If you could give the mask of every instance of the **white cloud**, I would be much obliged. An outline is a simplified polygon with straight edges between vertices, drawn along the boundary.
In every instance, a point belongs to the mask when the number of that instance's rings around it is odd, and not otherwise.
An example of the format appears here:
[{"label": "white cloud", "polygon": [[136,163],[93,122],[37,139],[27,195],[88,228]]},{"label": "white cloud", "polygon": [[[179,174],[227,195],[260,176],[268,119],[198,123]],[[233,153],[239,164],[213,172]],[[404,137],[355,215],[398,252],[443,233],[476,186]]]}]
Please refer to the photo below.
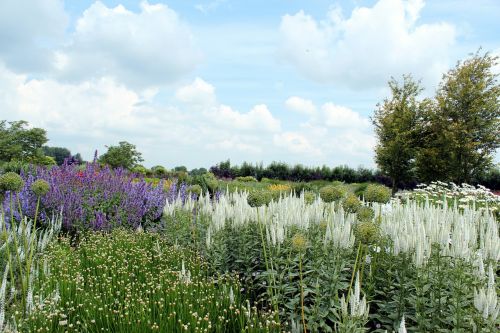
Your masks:
[{"label": "white cloud", "polygon": [[353,10],[349,18],[344,18],[338,7],[331,9],[324,20],[319,21],[301,11],[293,15],[282,16],[280,30],[282,37],[281,55],[304,75],[317,82],[344,84],[351,87],[373,87],[385,84],[389,77],[411,72],[423,77],[426,83],[435,83],[448,64],[448,51],[455,41],[456,33],[454,26],[444,22],[425,24],[418,24],[419,15],[424,5],[422,0],[380,0],[372,7],[358,7]]},{"label": "white cloud", "polygon": [[68,21],[68,16],[64,10],[64,5],[62,0],[2,0],[0,3],[0,57],[7,66],[15,71],[23,73],[28,72],[41,72],[50,70],[54,59],[54,52],[50,49],[62,42]]},{"label": "white cloud", "polygon": [[316,114],[316,107],[312,102],[312,101],[295,96],[292,96],[285,101],[285,105],[289,110],[307,115],[311,116],[315,114]]},{"label": "white cloud", "polygon": [[182,87],[177,90],[175,95],[177,99],[185,103],[189,104],[205,106],[211,106],[215,103],[216,99],[215,94],[215,88],[210,84],[206,82],[200,78],[196,78],[193,83]]},{"label": "white cloud", "polygon": [[278,147],[281,147],[286,149],[293,153],[309,155],[320,155],[322,154],[320,150],[312,144],[309,141],[305,136],[299,133],[295,132],[285,132],[278,134],[274,135],[273,140],[274,144]]},{"label": "white cloud", "polygon": [[215,88],[210,84],[197,77],[192,83],[177,89],[175,96],[179,100],[184,103],[195,111],[202,112],[208,121],[218,126],[222,126],[228,129],[251,131],[261,131],[276,132],[281,130],[281,122],[273,116],[265,104],[255,105],[248,113],[243,113],[233,110],[230,106],[216,103]]},{"label": "white cloud", "polygon": [[[143,95],[136,92],[108,77],[76,83],[61,83],[51,79],[29,79],[28,76],[15,74],[0,64],[0,119],[10,120],[25,119],[35,126],[47,129],[51,145],[61,145],[84,154],[85,158],[90,158],[95,148],[104,149],[102,144],[115,144],[119,141],[124,140],[134,143],[143,154],[148,163],[195,163],[214,163],[219,160],[240,154],[242,159],[258,160],[261,154],[270,154],[274,148],[272,144],[273,134],[280,132],[280,121],[276,119],[265,105],[257,105],[245,113],[236,112],[229,106],[219,104],[211,105],[216,99],[213,86],[199,78],[188,86],[179,88],[176,95],[184,98],[185,103],[178,108],[168,103],[160,105],[151,101],[155,91],[148,91]],[[204,102],[208,103],[207,108],[203,107]]]},{"label": "white cloud", "polygon": [[330,102],[329,102],[322,105],[322,110],[324,117],[325,123],[327,126],[341,128],[356,128],[363,129],[369,126],[369,120],[363,117],[358,113],[353,111],[349,108],[342,106],[336,105]]},{"label": "white cloud", "polygon": [[171,83],[183,75],[193,70],[201,58],[199,51],[195,48],[193,38],[187,25],[178,17],[177,13],[164,4],[150,4],[146,2],[141,3],[139,13],[132,12],[120,5],[113,8],[109,8],[98,0],[88,8],[78,20],[70,42],[65,48],[59,51],[56,64],[60,77],[71,81],[105,77],[111,77],[133,88],[141,88]]},{"label": "white cloud", "polygon": [[210,113],[210,117],[216,122],[224,125],[228,128],[240,130],[262,131],[275,132],[280,131],[281,126],[280,121],[273,116],[265,104],[254,106],[248,113],[242,113],[235,111],[230,107],[225,105],[221,105]]}]

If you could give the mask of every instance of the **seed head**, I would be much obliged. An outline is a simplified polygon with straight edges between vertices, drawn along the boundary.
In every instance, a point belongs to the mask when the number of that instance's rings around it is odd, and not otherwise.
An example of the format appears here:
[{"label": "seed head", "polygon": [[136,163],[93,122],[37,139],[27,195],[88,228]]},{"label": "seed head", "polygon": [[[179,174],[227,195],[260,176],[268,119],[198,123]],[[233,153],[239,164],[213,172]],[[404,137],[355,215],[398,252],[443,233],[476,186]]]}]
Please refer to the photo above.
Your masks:
[{"label": "seed head", "polygon": [[20,191],[23,187],[24,185],[24,181],[21,177],[21,176],[16,173],[12,172],[8,172],[0,176],[0,191],[9,191],[16,192]]},{"label": "seed head", "polygon": [[34,182],[33,182],[31,186],[31,190],[35,193],[35,195],[39,197],[45,195],[50,190],[50,186],[48,182],[42,179],[39,179]]}]

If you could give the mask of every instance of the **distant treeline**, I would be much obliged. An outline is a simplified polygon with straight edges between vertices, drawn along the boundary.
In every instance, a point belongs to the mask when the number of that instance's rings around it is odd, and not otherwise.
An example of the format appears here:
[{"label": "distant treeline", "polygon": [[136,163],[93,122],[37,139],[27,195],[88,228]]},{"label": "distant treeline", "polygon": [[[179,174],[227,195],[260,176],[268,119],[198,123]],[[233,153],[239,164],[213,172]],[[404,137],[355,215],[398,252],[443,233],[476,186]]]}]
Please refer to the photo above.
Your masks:
[{"label": "distant treeline", "polygon": [[[390,187],[391,179],[379,171],[363,167],[359,167],[355,169],[345,165],[337,166],[332,168],[325,165],[321,167],[308,167],[300,164],[292,165],[282,162],[273,162],[266,166],[261,163],[257,164],[253,164],[246,162],[240,165],[231,165],[230,160],[220,162],[209,169],[218,178],[232,179],[239,177],[251,176],[260,181],[263,178],[299,182],[306,182],[318,180],[331,181],[339,181],[347,183],[356,183],[371,182],[380,183]],[[474,185],[480,184],[494,190],[500,190],[500,170],[498,166],[491,169],[486,172],[473,182]],[[409,189],[414,188],[419,182],[418,178],[408,181],[399,183],[398,187],[402,189]]]}]

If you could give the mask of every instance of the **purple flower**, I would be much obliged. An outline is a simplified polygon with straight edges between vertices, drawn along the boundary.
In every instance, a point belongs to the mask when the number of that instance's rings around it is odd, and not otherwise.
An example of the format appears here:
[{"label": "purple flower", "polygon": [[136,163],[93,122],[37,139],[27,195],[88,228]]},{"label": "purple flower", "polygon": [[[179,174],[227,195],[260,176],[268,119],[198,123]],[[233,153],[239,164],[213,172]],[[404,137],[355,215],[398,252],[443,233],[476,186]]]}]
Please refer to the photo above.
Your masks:
[{"label": "purple flower", "polygon": [[[88,163],[83,170],[78,165],[66,163],[59,167],[54,167],[50,169],[40,168],[29,174],[21,175],[25,181],[25,186],[17,195],[13,195],[15,204],[14,215],[15,219],[19,219],[20,215],[17,208],[20,204],[22,213],[29,217],[34,217],[37,197],[30,190],[31,184],[37,179],[44,179],[50,184],[50,191],[41,200],[41,220],[45,221],[46,217],[63,211],[63,228],[67,230],[86,229],[104,230],[117,226],[136,228],[141,223],[160,220],[167,195],[163,190],[163,183],[154,186],[142,180],[137,180],[124,169],[112,170],[106,167],[102,168],[96,163]],[[11,216],[9,205],[10,195],[8,192],[3,205],[7,216]]]}]

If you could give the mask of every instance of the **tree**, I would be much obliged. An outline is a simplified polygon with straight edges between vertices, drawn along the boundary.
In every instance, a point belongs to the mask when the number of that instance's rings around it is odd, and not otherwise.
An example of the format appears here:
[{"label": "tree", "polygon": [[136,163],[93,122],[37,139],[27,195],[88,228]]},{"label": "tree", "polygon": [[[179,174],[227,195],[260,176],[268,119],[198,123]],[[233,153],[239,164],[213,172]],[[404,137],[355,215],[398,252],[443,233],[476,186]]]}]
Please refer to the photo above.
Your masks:
[{"label": "tree", "polygon": [[57,165],[62,165],[64,162],[64,160],[71,157],[71,153],[69,149],[61,147],[55,147],[43,146],[42,148],[45,155],[48,156],[53,157]]},{"label": "tree", "polygon": [[117,146],[110,146],[105,154],[104,154],[99,158],[99,162],[107,164],[113,168],[121,167],[129,170],[143,161],[141,152],[137,151],[136,146],[132,144],[125,141],[121,141]]},{"label": "tree", "polygon": [[420,83],[415,81],[411,75],[404,75],[402,84],[392,78],[388,83],[392,96],[384,100],[378,107],[372,119],[378,141],[375,150],[375,160],[382,173],[390,177],[392,181],[392,189],[393,193],[397,190],[398,184],[402,181],[409,181],[413,176],[415,164],[415,154],[418,143],[418,137],[419,119],[425,108],[429,103],[428,101],[421,102],[417,99],[422,90]]},{"label": "tree", "polygon": [[444,75],[436,96],[436,106],[428,116],[423,130],[427,135],[427,139],[417,156],[418,173],[422,179],[429,180],[438,176],[443,180],[450,180],[460,184],[464,182],[469,183],[492,165],[493,155],[500,146],[500,86],[497,81],[498,74],[493,71],[498,59],[488,53],[480,54],[480,50],[463,62],[458,62],[456,66]]},{"label": "tree", "polygon": [[188,171],[186,166],[177,166],[172,169],[176,172],[186,172]]},{"label": "tree", "polygon": [[167,174],[168,172],[166,168],[160,165],[156,165],[151,168],[151,170],[154,176],[160,178],[164,178]]},{"label": "tree", "polygon": [[34,159],[43,157],[43,153],[41,147],[48,141],[45,130],[40,128],[28,128],[28,122],[22,120],[9,122],[2,120],[0,123],[0,161],[6,161],[17,160],[25,162],[30,162]]}]

